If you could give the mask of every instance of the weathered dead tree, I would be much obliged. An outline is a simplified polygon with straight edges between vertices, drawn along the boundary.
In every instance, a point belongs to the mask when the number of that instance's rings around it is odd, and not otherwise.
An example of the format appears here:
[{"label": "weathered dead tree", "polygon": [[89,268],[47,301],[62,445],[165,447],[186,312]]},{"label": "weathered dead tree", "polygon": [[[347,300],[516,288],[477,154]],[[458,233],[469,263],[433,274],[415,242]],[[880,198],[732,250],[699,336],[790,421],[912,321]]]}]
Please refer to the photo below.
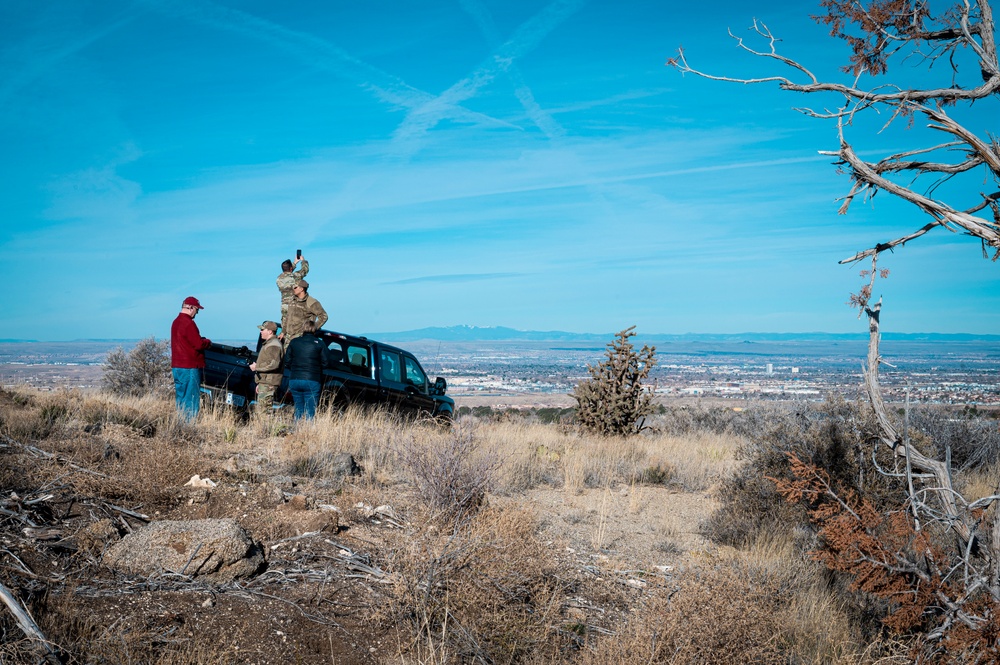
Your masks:
[{"label": "weathered dead tree", "polygon": [[[843,215],[857,196],[869,199],[881,190],[908,202],[931,217],[931,221],[910,233],[878,243],[841,261],[849,264],[904,244],[939,227],[980,239],[985,255],[990,247],[995,261],[1000,255],[1000,142],[987,130],[980,134],[948,114],[946,107],[968,112],[977,101],[981,105],[1000,101],[1000,68],[992,8],[989,2],[959,1],[937,17],[930,16],[929,3],[904,0],[876,0],[862,3],[851,0],[822,0],[821,5],[828,13],[815,19],[830,26],[832,36],[846,40],[854,52],[843,72],[854,77],[849,83],[821,81],[808,67],[777,52],[778,40],[762,21],[754,20],[750,31],[768,45],[764,51],[752,48],[745,39],[730,33],[742,50],[794,70],[794,79],[780,75],[746,79],[713,75],[691,67],[682,48],[667,64],[683,72],[709,79],[750,84],[777,83],[782,90],[809,94],[818,93],[841,100],[835,109],[796,108],[811,117],[836,121],[839,149],[819,153],[836,157],[836,164],[850,175],[852,184],[838,211]],[[909,130],[922,117],[931,131],[923,136],[944,139],[869,161],[858,155],[874,152],[869,144],[857,151],[847,133],[859,118],[877,115],[885,119],[881,133],[893,124],[904,123]],[[946,80],[936,87],[904,87],[880,79],[888,70],[891,59],[894,63],[909,62],[926,65],[929,74],[945,69]],[[938,190],[947,183],[951,192],[960,176],[969,190],[953,194],[962,204],[950,204],[940,198]],[[994,121],[1000,114],[999,109],[983,115]],[[915,132],[908,134],[907,142],[916,142]]]},{"label": "weathered dead tree", "polygon": [[[756,18],[749,31],[767,46],[758,50],[730,32],[742,50],[791,70],[792,74],[747,78],[711,75],[690,66],[683,50],[666,64],[707,79],[748,84],[775,83],[784,91],[831,96],[838,100],[831,108],[796,108],[809,117],[834,121],[840,148],[819,153],[836,157],[836,165],[851,177],[850,191],[841,199],[840,213],[844,215],[855,198],[871,199],[880,190],[911,204],[931,218],[922,227],[855,253],[840,263],[871,259],[871,268],[861,272],[869,281],[850,300],[869,320],[868,360],[863,369],[866,392],[879,427],[872,459],[880,447],[890,451],[896,467],[880,469],[900,482],[907,497],[906,512],[894,512],[846,489],[835,487],[826,472],[802,460],[792,459],[795,481],[779,481],[779,489],[789,500],[806,502],[824,544],[816,556],[830,568],[853,576],[855,587],[886,599],[894,607],[886,622],[900,630],[917,631],[923,636],[921,658],[951,662],[981,662],[1000,657],[1000,492],[969,502],[955,487],[948,457],[943,461],[926,456],[912,446],[905,425],[900,431],[884,401],[879,381],[881,300],[871,304],[876,277],[888,275],[876,265],[880,254],[940,228],[978,238],[984,257],[1000,258],[1000,141],[986,128],[974,131],[972,105],[1000,106],[1000,69],[993,12],[988,0],[950,2],[938,16],[931,16],[931,3],[908,0],[820,0],[825,13],[814,18],[851,47],[850,63],[841,69],[848,82],[822,81],[801,63],[777,52],[778,39]],[[882,117],[880,134],[901,126],[913,148],[867,160],[859,155],[878,154],[870,138],[857,150],[851,132],[862,132],[875,115]],[[929,75],[946,74],[937,85],[907,86],[884,80],[891,66],[905,63],[925,66]],[[995,124],[1000,107],[979,116]],[[928,132],[911,131],[922,117]]]}]

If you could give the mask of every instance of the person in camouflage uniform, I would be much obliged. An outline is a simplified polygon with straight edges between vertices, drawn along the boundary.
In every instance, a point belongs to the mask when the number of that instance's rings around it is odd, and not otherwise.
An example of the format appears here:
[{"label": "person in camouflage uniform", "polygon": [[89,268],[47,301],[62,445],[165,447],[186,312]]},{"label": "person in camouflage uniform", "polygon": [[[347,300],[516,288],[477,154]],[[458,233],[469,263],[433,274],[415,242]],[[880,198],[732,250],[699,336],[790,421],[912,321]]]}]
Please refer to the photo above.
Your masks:
[{"label": "person in camouflage uniform", "polygon": [[313,322],[317,331],[327,322],[329,317],[320,302],[308,294],[309,283],[304,280],[300,280],[293,288],[294,297],[288,308],[286,319],[283,323],[283,338],[286,350],[291,340],[302,335],[307,321]]},{"label": "person in camouflage uniform", "polygon": [[[299,257],[294,264],[291,260],[284,260],[282,264],[282,273],[276,278],[276,283],[281,295],[281,327],[283,333],[286,328],[286,319],[288,307],[294,298],[293,288],[297,282],[305,277],[309,271],[309,262],[302,257]],[[301,261],[301,266],[298,270],[294,270],[295,265]]]},{"label": "person in camouflage uniform", "polygon": [[283,354],[283,347],[277,336],[277,323],[270,321],[265,321],[258,328],[264,343],[258,353],[257,361],[250,364],[249,368],[254,372],[257,385],[256,390],[256,412],[262,416],[271,413],[274,395],[277,389],[281,385],[283,374],[282,366]]}]

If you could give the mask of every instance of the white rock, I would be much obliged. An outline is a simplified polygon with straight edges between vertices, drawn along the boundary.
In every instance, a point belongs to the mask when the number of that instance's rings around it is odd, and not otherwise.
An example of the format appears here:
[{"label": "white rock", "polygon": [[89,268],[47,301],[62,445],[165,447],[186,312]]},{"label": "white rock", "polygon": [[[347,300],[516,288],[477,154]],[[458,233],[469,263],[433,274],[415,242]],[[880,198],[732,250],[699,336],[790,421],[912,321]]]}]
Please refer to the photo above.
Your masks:
[{"label": "white rock", "polygon": [[202,479],[198,474],[194,474],[191,478],[184,486],[209,488],[213,488],[218,485],[208,477]]}]

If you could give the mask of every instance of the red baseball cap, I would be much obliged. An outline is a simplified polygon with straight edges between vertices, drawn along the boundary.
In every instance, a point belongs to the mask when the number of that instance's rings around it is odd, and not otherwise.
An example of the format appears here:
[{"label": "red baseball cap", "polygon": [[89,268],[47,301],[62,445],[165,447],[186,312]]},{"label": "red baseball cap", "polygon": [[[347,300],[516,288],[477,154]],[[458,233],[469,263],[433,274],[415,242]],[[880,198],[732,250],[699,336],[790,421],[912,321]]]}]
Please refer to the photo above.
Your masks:
[{"label": "red baseball cap", "polygon": [[197,298],[193,297],[194,296],[189,296],[183,301],[183,305],[192,306],[200,310],[205,308],[200,304]]}]

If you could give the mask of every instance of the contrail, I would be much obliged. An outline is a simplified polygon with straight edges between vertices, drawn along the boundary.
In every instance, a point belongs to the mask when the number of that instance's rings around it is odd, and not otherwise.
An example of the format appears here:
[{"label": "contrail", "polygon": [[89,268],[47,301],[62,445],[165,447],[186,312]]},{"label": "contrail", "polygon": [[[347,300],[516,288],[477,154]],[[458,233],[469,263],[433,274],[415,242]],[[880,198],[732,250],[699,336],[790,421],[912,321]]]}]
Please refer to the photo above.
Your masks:
[{"label": "contrail", "polygon": [[[579,0],[556,0],[536,15],[521,25],[510,39],[499,46],[483,64],[468,76],[457,82],[440,95],[413,109],[394,134],[394,140],[406,142],[422,134],[448,117],[447,110],[474,96],[481,88],[494,80],[498,74],[510,72],[516,60],[532,50],[558,25],[575,12],[584,3]],[[562,135],[562,128],[543,112],[534,100],[533,96],[518,72],[512,75],[517,95],[531,118],[548,136]],[[485,26],[488,36],[495,33],[483,8],[466,4],[481,27]]]},{"label": "contrail", "polygon": [[[379,100],[403,109],[416,109],[436,98],[432,95],[411,86],[398,77],[372,66],[325,40],[309,34],[293,30],[242,11],[221,6],[208,0],[183,5],[153,0],[146,0],[147,4],[161,12],[260,40],[301,59],[311,66],[318,66],[347,80],[370,92]],[[514,124],[457,106],[449,108],[451,118],[468,123],[514,128]]]}]

